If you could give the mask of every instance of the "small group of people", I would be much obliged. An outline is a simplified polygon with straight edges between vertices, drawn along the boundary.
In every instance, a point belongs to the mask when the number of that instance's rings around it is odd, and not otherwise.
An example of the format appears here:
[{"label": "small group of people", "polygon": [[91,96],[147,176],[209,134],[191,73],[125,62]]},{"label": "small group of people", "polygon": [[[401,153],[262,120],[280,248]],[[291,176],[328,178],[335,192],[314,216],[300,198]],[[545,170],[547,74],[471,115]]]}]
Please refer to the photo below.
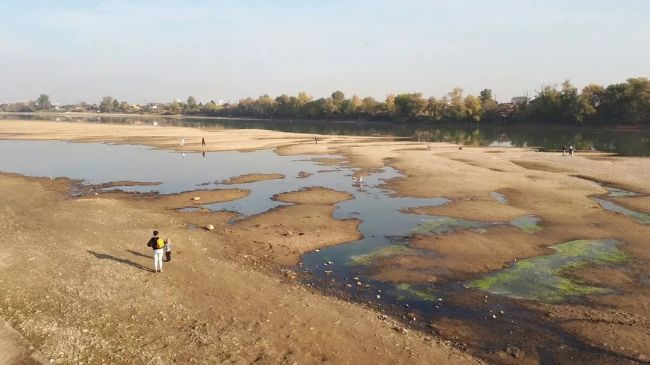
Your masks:
[{"label": "small group of people", "polygon": [[563,150],[562,156],[566,156],[568,154],[569,156],[573,156],[574,154],[575,149],[573,145],[569,145],[567,148],[567,145],[564,145]]},{"label": "small group of people", "polygon": [[353,176],[352,179],[352,186],[360,189],[363,188],[363,177],[359,176],[360,177]]},{"label": "small group of people", "polygon": [[[184,147],[185,143],[185,138],[183,137],[181,137],[180,144],[181,147]],[[206,146],[206,142],[205,137],[202,137],[201,144],[201,146],[205,147]]]},{"label": "small group of people", "polygon": [[147,246],[153,248],[154,272],[158,273],[163,271],[163,256],[166,256],[166,260],[164,261],[171,262],[171,243],[169,237],[165,240],[159,237],[159,232],[154,229],[152,238],[148,241]]}]

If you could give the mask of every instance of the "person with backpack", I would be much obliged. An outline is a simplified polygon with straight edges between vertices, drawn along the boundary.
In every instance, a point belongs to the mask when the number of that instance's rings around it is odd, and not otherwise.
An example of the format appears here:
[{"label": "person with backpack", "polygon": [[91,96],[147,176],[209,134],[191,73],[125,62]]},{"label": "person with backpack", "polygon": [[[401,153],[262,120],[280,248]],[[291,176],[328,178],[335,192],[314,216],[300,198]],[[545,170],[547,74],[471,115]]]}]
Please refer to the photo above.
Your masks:
[{"label": "person with backpack", "polygon": [[154,272],[162,272],[163,265],[162,260],[164,253],[165,242],[162,238],[158,237],[158,231],[154,229],[153,233],[153,237],[147,242],[147,247],[152,247],[153,251],[154,265]]}]

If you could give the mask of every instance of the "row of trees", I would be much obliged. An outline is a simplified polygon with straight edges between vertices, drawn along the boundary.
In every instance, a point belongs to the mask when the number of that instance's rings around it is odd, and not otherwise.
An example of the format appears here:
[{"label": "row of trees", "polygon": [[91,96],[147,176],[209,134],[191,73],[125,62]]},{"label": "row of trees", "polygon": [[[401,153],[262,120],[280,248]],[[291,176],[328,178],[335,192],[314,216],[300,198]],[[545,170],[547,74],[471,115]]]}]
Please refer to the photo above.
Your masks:
[{"label": "row of trees", "polygon": [[311,119],[353,119],[407,121],[413,122],[422,121],[472,121],[477,122],[483,119],[495,117],[498,109],[498,103],[493,99],[491,90],[487,89],[483,90],[479,97],[471,95],[463,96],[463,89],[455,88],[447,95],[439,99],[434,97],[424,98],[421,93],[411,93],[386,96],[386,100],[378,101],[370,96],[362,98],[355,95],[347,99],[342,91],[334,91],[330,97],[315,99],[303,92],[294,97],[284,94],[273,99],[266,94],[255,99],[246,98],[233,105],[226,105],[215,114],[242,117],[265,117]]},{"label": "row of trees", "polygon": [[570,123],[577,124],[581,123],[594,124],[650,124],[650,81],[646,78],[630,78],[625,83],[612,84],[606,87],[594,84],[585,86],[580,93],[568,80],[563,82],[560,89],[549,86],[543,87],[532,101],[517,110],[513,117],[518,121],[548,123]]},{"label": "row of trees", "polygon": [[[218,104],[213,101],[203,104],[191,96],[184,102],[179,101],[163,104],[134,105],[105,96],[98,105],[83,103],[62,108],[67,111],[89,111],[107,113],[148,113],[262,118],[339,120],[385,120],[405,122],[445,121],[450,122],[477,122],[495,119],[534,123],[592,124],[650,124],[650,81],[646,78],[631,78],[625,82],[605,87],[593,84],[585,87],[580,92],[567,79],[559,88],[555,86],[543,86],[532,100],[525,98],[515,98],[512,103],[498,103],[494,98],[490,89],[483,89],[478,96],[464,94],[462,89],[455,88],[441,98],[430,97],[426,98],[420,93],[407,93],[387,96],[382,102],[371,97],[352,96],[348,99],[342,91],[335,91],[329,97],[315,99],[303,91],[294,97],[284,94],[274,98],[267,95],[242,99],[235,103]],[[27,103],[0,105],[0,110],[21,112],[50,110],[52,106],[48,95],[41,95],[37,100]]]}]

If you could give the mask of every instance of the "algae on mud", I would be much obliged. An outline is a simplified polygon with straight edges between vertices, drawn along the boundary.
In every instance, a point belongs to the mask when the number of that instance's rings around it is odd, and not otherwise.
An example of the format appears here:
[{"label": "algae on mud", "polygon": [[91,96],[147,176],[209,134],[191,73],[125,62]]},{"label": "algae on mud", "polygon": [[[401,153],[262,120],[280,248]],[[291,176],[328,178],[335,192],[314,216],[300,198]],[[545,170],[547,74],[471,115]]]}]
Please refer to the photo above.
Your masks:
[{"label": "algae on mud", "polygon": [[354,255],[349,257],[349,263],[352,265],[368,265],[373,263],[380,259],[398,255],[403,254],[407,254],[415,251],[407,246],[399,244],[391,245],[392,246],[383,247],[365,254]]},{"label": "algae on mud", "polygon": [[463,230],[469,230],[481,233],[485,233],[488,227],[508,224],[518,228],[527,233],[536,233],[542,229],[539,225],[540,219],[532,215],[527,215],[513,219],[508,222],[491,222],[467,220],[457,218],[441,216],[431,216],[425,221],[413,229],[410,233],[424,235],[437,235],[448,234]]},{"label": "algae on mud", "polygon": [[413,284],[403,283],[398,283],[400,284],[395,284],[391,290],[393,291],[397,300],[419,299],[420,300],[429,302],[433,302],[435,299],[434,291],[432,289],[419,287]]},{"label": "algae on mud", "polygon": [[617,247],[620,242],[612,239],[602,239],[600,240],[576,240],[550,246],[557,252],[551,255],[539,256],[517,262],[512,267],[486,276],[464,285],[469,288],[475,288],[496,294],[519,299],[543,301],[552,303],[563,301],[571,297],[598,294],[607,294],[613,292],[613,289],[583,285],[575,280],[561,276],[568,270],[594,264],[623,264],[629,260],[629,255]]}]

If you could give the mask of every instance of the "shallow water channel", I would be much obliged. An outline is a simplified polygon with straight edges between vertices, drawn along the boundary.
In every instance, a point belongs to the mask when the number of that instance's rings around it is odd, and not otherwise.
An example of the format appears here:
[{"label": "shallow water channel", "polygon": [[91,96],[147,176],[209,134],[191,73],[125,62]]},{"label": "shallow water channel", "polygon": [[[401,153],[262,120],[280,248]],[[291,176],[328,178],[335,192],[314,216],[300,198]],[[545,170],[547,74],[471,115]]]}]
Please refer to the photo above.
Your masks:
[{"label": "shallow water channel", "polygon": [[[544,226],[535,216],[526,215],[508,222],[471,221],[441,216],[409,214],[408,208],[448,204],[449,200],[443,197],[431,198],[398,197],[383,183],[402,176],[400,172],[388,166],[364,178],[362,184],[352,184],[352,175],[359,170],[346,165],[343,158],[336,165],[326,165],[315,160],[315,156],[281,156],[269,150],[246,152],[184,153],[139,146],[49,141],[0,141],[0,171],[41,177],[64,177],[81,180],[83,184],[96,185],[119,181],[144,183],[110,187],[135,192],[156,192],[167,194],[203,189],[245,189],[251,191],[248,196],[235,201],[202,205],[214,211],[225,210],[238,213],[237,220],[288,204],[272,199],[276,194],[314,187],[324,187],[351,194],[353,199],[338,203],[333,217],[337,219],[360,219],[359,229],[363,239],[306,253],[296,271],[300,272],[304,283],[335,295],[368,304],[394,314],[415,326],[422,326],[442,318],[471,322],[473,326],[489,328],[495,336],[469,345],[471,351],[479,354],[499,350],[519,341],[521,346],[532,337],[539,356],[544,362],[579,354],[584,360],[615,356],[583,344],[521,306],[513,298],[541,300],[548,298],[556,299],[554,291],[535,296],[509,295],[502,288],[525,266],[523,262],[510,268],[473,281],[445,283],[439,285],[383,282],[372,278],[370,264],[379,259],[395,255],[431,256],[436,253],[409,246],[412,235],[445,235],[464,230],[483,232],[497,226],[509,225],[533,235]],[[580,247],[582,251],[571,250],[573,258],[551,256],[532,262],[543,269],[525,271],[512,282],[525,290],[526,280],[549,280],[544,267],[559,262],[570,265],[587,257],[599,257],[589,245],[583,242]],[[285,178],[239,184],[223,184],[229,178],[252,173],[280,173]],[[567,296],[576,297],[587,294],[609,293],[606,288],[578,288]],[[606,250],[614,250],[614,240],[592,243]],[[502,204],[509,203],[506,196],[494,192],[493,198]],[[558,255],[562,256],[564,246],[558,246]],[[566,284],[561,277],[552,283]],[[505,283],[496,279],[506,274]]]}]

